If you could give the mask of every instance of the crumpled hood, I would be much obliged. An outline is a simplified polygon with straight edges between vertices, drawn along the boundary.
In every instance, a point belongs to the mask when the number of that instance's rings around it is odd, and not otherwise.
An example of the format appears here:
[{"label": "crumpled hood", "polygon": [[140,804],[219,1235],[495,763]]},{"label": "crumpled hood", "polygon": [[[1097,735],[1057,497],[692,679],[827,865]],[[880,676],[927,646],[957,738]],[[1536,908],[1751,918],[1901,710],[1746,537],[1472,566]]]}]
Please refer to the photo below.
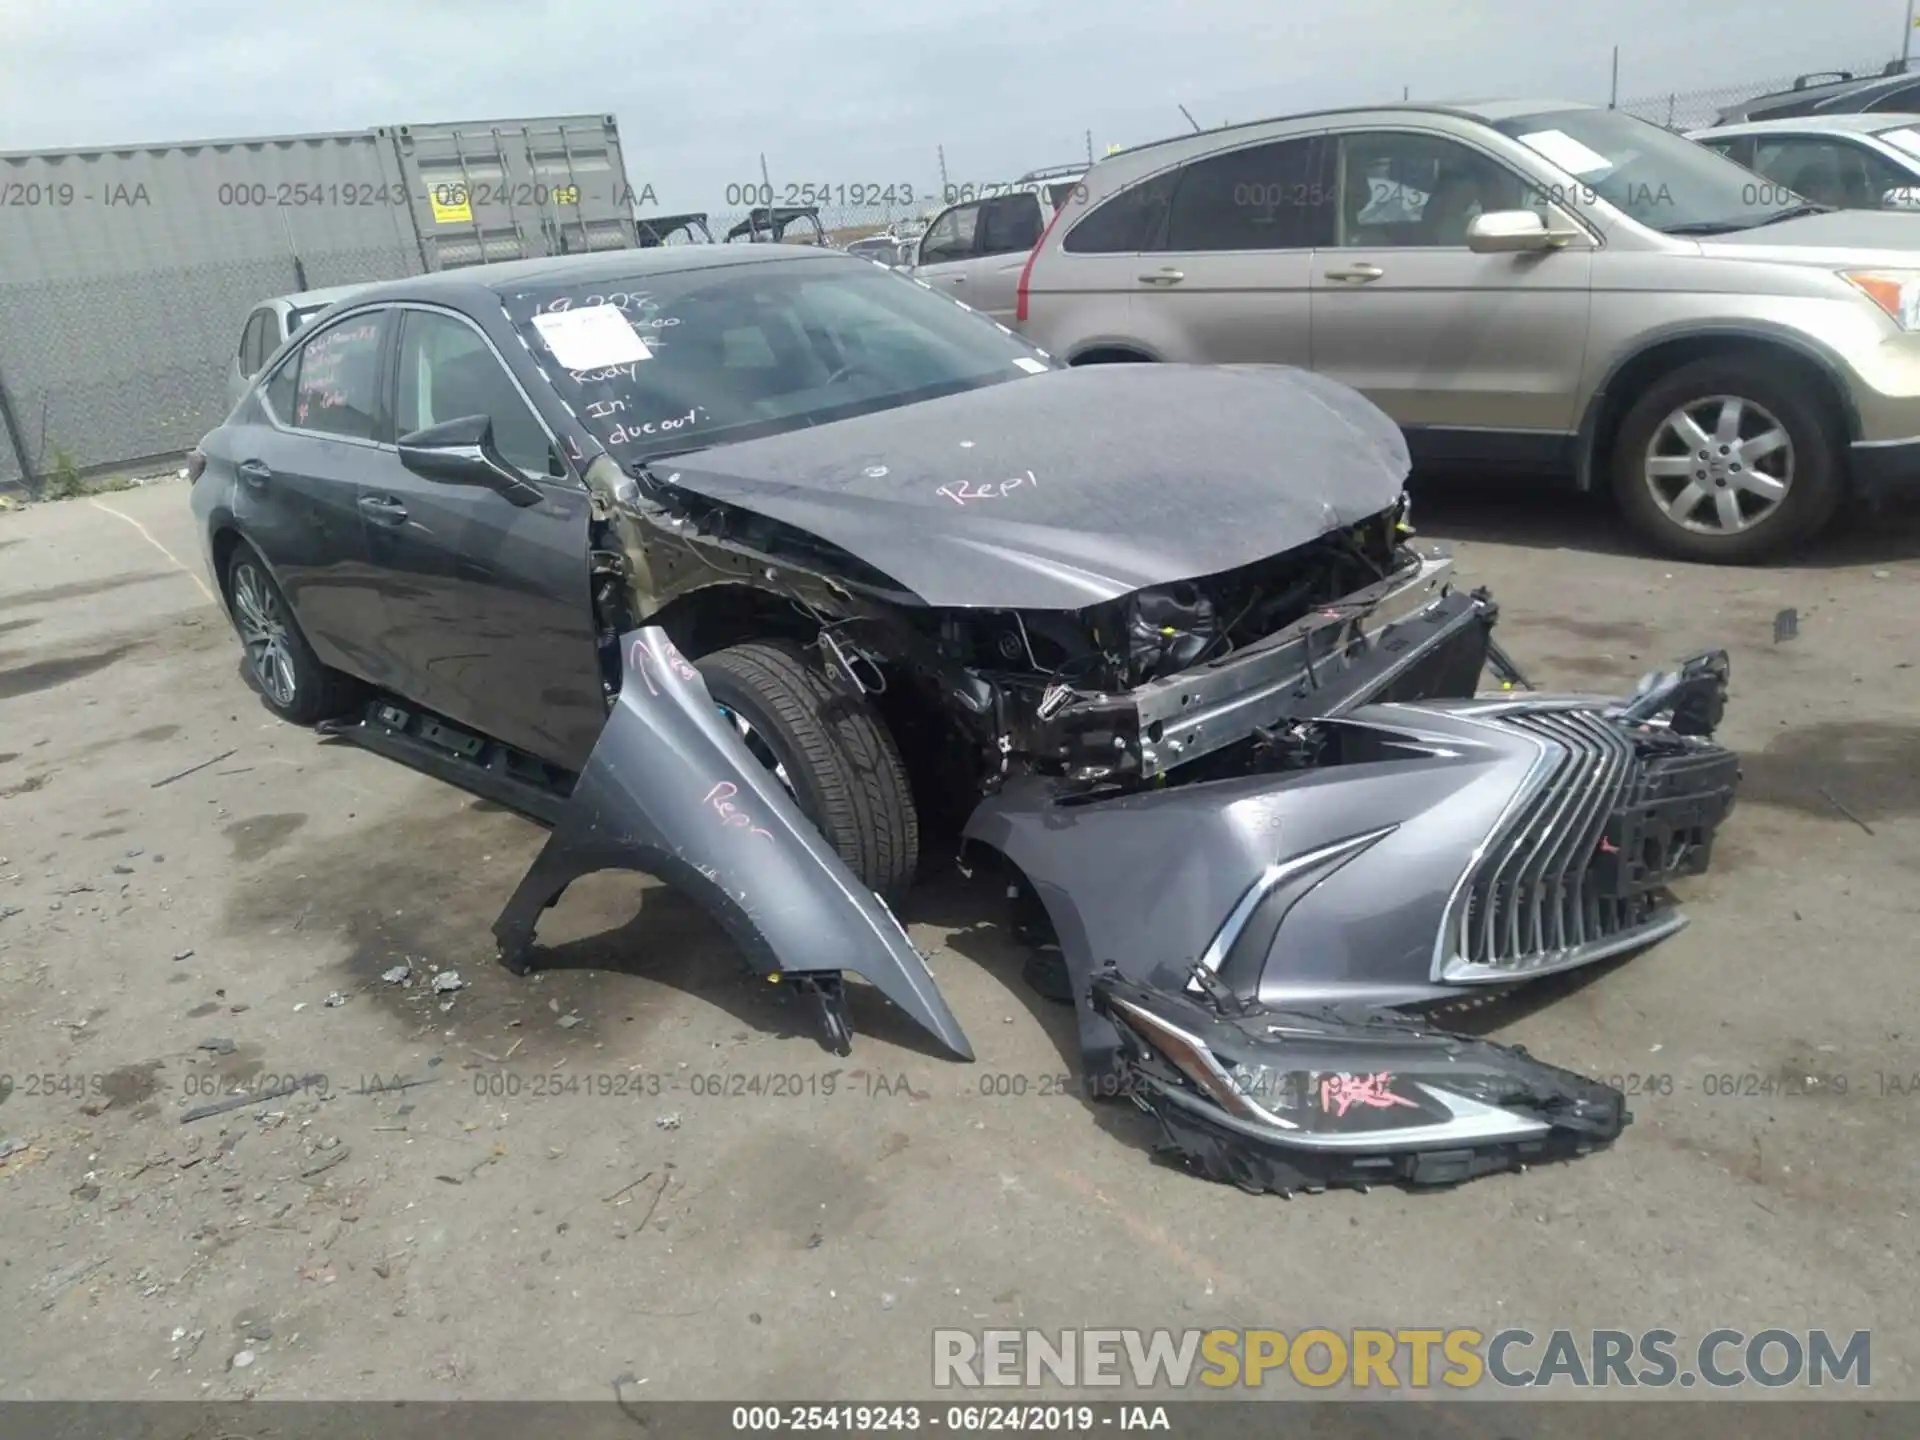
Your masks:
[{"label": "crumpled hood", "polygon": [[700,451],[651,467],[679,487],[803,529],[883,572],[934,607],[1078,609],[1147,587],[1224,571],[1288,550],[1387,509],[1400,494],[1410,464],[1404,438],[1387,416],[1358,393],[1305,371],[1265,366],[1118,365],[1051,371],[956,395],[772,437]]}]

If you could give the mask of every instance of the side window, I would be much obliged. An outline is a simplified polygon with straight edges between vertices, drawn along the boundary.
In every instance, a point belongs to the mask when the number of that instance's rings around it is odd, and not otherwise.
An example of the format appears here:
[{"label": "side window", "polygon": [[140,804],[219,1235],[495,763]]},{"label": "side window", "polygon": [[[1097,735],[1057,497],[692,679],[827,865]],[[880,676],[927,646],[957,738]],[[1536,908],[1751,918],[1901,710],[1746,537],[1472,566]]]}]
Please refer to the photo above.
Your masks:
[{"label": "side window", "polygon": [[250,377],[257,373],[270,351],[266,342],[268,321],[271,317],[270,311],[258,310],[251,315],[243,331],[238,352],[238,364],[242,376]]},{"label": "side window", "polygon": [[1038,196],[1028,192],[1017,192],[987,200],[980,208],[978,253],[986,256],[1028,252],[1036,244],[1044,227]]},{"label": "side window", "polygon": [[539,420],[523,398],[498,356],[479,332],[462,320],[425,311],[407,310],[403,315],[396,376],[395,432],[401,436],[447,421],[482,414],[492,419],[495,445],[508,461],[524,471],[540,475],[554,473],[553,447]]},{"label": "side window", "polygon": [[1166,172],[1136,184],[1097,204],[1090,214],[1077,220],[1065,236],[1062,248],[1070,254],[1119,254],[1140,252],[1152,247],[1162,230],[1167,211],[1167,203],[1178,177],[1177,172]]},{"label": "side window", "polygon": [[1316,243],[1327,199],[1312,166],[1317,141],[1307,137],[1254,146],[1196,161],[1183,168],[1172,196],[1166,226],[1165,250],[1177,252],[1307,249]]},{"label": "side window", "polygon": [[1920,86],[1904,86],[1883,94],[1875,99],[1868,108],[1874,113],[1910,113],[1920,106]]},{"label": "side window", "polygon": [[1339,136],[1337,245],[1347,248],[1412,247],[1465,247],[1467,228],[1477,215],[1496,211],[1540,208],[1540,203],[1517,173],[1458,142],[1438,136],[1396,132],[1367,132]]},{"label": "side window", "polygon": [[280,423],[289,425],[294,423],[298,371],[300,356],[296,353],[287,358],[268,380],[263,393],[269,410]]},{"label": "side window", "polygon": [[384,311],[347,317],[312,336],[300,349],[298,374],[291,423],[298,427],[344,438],[374,439],[381,343],[388,317]]},{"label": "side window", "polygon": [[1912,185],[1912,180],[1883,157],[1852,141],[1805,136],[1765,140],[1758,146],[1754,168],[1769,179],[1812,201],[1841,208],[1878,209],[1885,191]]},{"label": "side window", "polygon": [[938,217],[925,236],[920,251],[922,263],[930,264],[968,258],[974,254],[975,236],[979,221],[980,202],[952,207]]}]

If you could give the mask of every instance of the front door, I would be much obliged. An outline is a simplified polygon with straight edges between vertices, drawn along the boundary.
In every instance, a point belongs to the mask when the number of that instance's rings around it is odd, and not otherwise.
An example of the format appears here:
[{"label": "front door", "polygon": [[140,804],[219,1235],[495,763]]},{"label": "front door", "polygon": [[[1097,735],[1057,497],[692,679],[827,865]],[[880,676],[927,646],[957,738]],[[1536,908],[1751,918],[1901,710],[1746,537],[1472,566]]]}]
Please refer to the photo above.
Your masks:
[{"label": "front door", "polygon": [[1403,426],[1417,459],[1524,454],[1542,462],[1556,458],[1578,422],[1577,404],[1590,309],[1591,244],[1583,231],[1563,249],[1517,254],[1476,254],[1467,248],[1467,226],[1478,213],[1534,208],[1557,230],[1579,230],[1539,195],[1539,188],[1491,157],[1449,137],[1414,131],[1365,131],[1335,136],[1336,234],[1313,259],[1313,368],[1364,393]]},{"label": "front door", "polygon": [[492,418],[496,447],[542,491],[539,503],[521,508],[493,491],[429,480],[405,468],[394,450],[383,451],[384,471],[361,491],[360,502],[373,561],[382,572],[386,630],[381,642],[384,684],[431,710],[571,771],[581,769],[606,719],[590,595],[587,493],[560,462],[552,438],[485,336],[470,321],[451,312],[410,308],[401,311],[392,375],[393,434],[397,438],[434,424],[480,413]]}]

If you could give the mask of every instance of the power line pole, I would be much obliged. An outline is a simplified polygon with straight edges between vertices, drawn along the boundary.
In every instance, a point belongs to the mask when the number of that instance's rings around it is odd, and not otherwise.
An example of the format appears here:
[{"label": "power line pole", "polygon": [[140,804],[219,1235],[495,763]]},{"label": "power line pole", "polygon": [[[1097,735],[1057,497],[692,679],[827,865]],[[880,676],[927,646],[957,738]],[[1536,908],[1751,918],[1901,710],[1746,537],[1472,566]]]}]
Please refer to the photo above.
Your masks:
[{"label": "power line pole", "polygon": [[1905,67],[1909,59],[1911,50],[1911,41],[1915,23],[1914,18],[1914,0],[1907,0],[1901,55],[1902,66]]},{"label": "power line pole", "polygon": [[944,145],[938,145],[937,149],[941,182],[941,201],[945,204],[945,198],[949,191],[948,170],[944,155]]},{"label": "power line pole", "polygon": [[[1612,75],[1610,89],[1609,109],[1616,109],[1618,99],[1619,47],[1615,45],[1612,52]],[[1913,0],[1909,0],[1910,7]]]}]

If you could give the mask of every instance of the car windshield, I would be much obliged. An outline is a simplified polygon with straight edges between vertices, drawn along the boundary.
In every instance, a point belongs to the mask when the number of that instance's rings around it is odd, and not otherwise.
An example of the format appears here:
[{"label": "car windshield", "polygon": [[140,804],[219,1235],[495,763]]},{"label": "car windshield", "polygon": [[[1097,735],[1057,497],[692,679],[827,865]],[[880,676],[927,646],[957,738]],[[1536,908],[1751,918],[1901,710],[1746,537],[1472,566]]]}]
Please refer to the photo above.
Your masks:
[{"label": "car windshield", "polygon": [[1920,127],[1907,125],[1892,129],[1878,132],[1876,137],[1884,143],[1891,145],[1907,156],[1920,160]]},{"label": "car windshield", "polygon": [[1496,123],[1496,128],[1521,142],[1567,174],[1581,187],[1651,228],[1671,234],[1712,234],[1752,228],[1806,208],[1793,200],[1780,204],[1781,189],[1704,145],[1618,111],[1583,109],[1524,115]]},{"label": "car windshield", "polygon": [[1054,367],[1040,350],[927,286],[851,256],[720,265],[563,287],[530,287],[503,295],[508,314],[536,356],[552,356],[546,373],[562,397],[618,461],[627,464],[729,441],[757,438],[1014,380]]}]

